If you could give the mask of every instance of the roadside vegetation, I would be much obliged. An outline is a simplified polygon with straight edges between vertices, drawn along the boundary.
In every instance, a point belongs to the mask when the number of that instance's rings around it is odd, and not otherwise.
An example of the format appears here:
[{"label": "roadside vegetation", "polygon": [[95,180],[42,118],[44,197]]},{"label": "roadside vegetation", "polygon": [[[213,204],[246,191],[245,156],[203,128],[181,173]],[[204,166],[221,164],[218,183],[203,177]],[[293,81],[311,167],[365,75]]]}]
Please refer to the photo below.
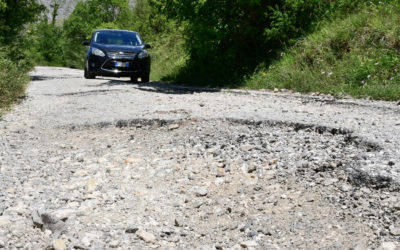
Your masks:
[{"label": "roadside vegetation", "polygon": [[23,98],[26,84],[29,82],[29,78],[27,74],[26,74],[29,69],[31,69],[31,65],[24,65],[23,66],[24,62],[18,61],[17,62],[10,58],[7,52],[9,48],[5,47],[1,47],[0,50],[0,109],[8,107],[9,105],[22,98]]},{"label": "roadside vegetation", "polygon": [[23,96],[24,87],[29,80],[26,73],[35,65],[65,66],[82,69],[85,50],[82,41],[89,38],[94,29],[105,28],[125,29],[138,31],[147,43],[151,43],[152,65],[151,79],[212,87],[264,89],[289,89],[302,92],[317,92],[339,96],[349,96],[387,100],[400,100],[400,43],[398,21],[400,17],[400,4],[394,0],[373,1],[355,0],[276,0],[272,1],[254,0],[250,1],[236,0],[183,0],[179,1],[159,0],[137,0],[134,7],[126,0],[88,0],[78,3],[70,16],[64,20],[57,18],[60,2],[55,0],[48,11],[35,0],[0,0],[0,106],[6,106]]},{"label": "roadside vegetation", "polygon": [[349,15],[341,16],[332,20],[327,20],[321,23],[318,29],[297,42],[294,46],[288,47],[281,56],[268,66],[262,66],[252,75],[243,82],[245,87],[255,89],[289,89],[301,92],[318,92],[342,97],[348,95],[355,97],[379,99],[384,100],[400,100],[400,28],[398,24],[400,16],[399,3],[370,3]]},{"label": "roadside vegetation", "polygon": [[36,3],[36,0],[22,0],[18,1],[10,0],[0,0],[0,110],[9,107],[9,105],[17,101],[23,97],[26,84],[29,82],[29,78],[26,73],[33,68],[32,60],[27,52],[27,41],[23,31],[26,24],[37,20],[38,15],[43,11],[44,7]]}]

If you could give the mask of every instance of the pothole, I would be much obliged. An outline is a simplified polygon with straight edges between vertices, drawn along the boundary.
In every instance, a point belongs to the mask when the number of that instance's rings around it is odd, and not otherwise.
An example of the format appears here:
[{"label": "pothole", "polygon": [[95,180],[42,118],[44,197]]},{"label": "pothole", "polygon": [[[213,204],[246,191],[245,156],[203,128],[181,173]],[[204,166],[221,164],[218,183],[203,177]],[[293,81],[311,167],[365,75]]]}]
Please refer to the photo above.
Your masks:
[{"label": "pothole", "polygon": [[43,81],[59,79],[77,79],[82,77],[80,76],[73,76],[69,75],[61,76],[53,76],[35,75],[31,75],[30,77],[32,82],[37,81]]},{"label": "pothole", "polygon": [[[392,184],[381,186],[375,185],[389,180],[370,180],[365,177],[357,177],[352,171],[378,160],[383,150],[380,146],[352,135],[351,131],[334,128],[301,124],[289,124],[275,121],[257,122],[238,120],[180,120],[136,119],[76,127],[60,128],[47,131],[47,136],[40,139],[42,153],[27,150],[32,147],[29,141],[14,150],[25,152],[25,158],[36,159],[30,162],[31,170],[24,169],[24,188],[35,187],[29,202],[33,204],[43,204],[48,210],[79,211],[79,217],[72,217],[66,221],[66,233],[71,239],[85,232],[96,232],[98,239],[96,243],[99,248],[105,248],[110,236],[109,231],[125,233],[130,228],[144,228],[155,236],[159,245],[180,248],[220,247],[225,248],[253,246],[257,249],[284,248],[313,249],[322,247],[331,249],[366,248],[376,248],[384,241],[398,242],[399,238],[391,228],[397,227],[399,222],[400,195],[389,188]],[[138,248],[144,248],[143,242],[127,235],[123,243]],[[10,166],[24,164],[18,155],[7,160]],[[18,168],[10,168],[10,173],[21,174],[13,171]]]},{"label": "pothole", "polygon": [[116,92],[127,92],[130,90],[122,89],[97,89],[99,90],[84,91],[67,93],[59,94],[58,95],[46,94],[45,95],[49,96],[66,97],[70,96],[83,97],[91,95],[95,95],[107,93]]}]

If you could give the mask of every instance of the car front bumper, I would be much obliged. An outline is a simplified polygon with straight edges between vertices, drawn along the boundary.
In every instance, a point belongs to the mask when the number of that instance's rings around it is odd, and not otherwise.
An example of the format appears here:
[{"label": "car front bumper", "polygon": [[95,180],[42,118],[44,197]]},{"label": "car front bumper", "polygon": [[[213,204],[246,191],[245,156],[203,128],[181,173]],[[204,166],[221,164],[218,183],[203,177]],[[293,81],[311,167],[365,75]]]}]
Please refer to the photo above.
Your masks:
[{"label": "car front bumper", "polygon": [[[108,55],[101,57],[91,54],[87,60],[87,67],[90,73],[92,74],[104,76],[123,77],[137,76],[139,77],[144,74],[148,74],[150,71],[150,57],[148,57],[141,59],[138,58],[137,54],[129,55]],[[119,63],[126,66],[117,66],[116,63]]]}]

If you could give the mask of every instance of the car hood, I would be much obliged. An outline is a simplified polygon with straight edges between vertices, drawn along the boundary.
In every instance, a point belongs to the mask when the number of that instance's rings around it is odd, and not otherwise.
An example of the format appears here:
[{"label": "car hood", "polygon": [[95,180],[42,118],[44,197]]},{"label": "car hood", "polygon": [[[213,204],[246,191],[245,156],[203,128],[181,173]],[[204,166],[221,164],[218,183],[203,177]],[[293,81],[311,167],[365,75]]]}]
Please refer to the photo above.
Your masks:
[{"label": "car hood", "polygon": [[119,45],[109,45],[97,44],[97,43],[92,45],[95,45],[93,46],[100,49],[106,52],[111,51],[116,51],[129,52],[133,52],[137,53],[142,51],[144,46],[137,46]]}]

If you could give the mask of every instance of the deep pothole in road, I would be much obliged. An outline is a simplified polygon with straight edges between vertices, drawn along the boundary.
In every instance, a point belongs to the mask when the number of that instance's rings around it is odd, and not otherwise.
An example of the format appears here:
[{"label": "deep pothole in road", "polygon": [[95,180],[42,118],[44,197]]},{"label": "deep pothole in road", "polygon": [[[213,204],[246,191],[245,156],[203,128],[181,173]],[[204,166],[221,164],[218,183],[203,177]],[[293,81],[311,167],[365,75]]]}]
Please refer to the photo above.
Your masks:
[{"label": "deep pothole in road", "polygon": [[[352,171],[355,165],[366,164],[371,160],[377,160],[383,150],[380,146],[352,135],[351,131],[327,127],[277,122],[256,122],[236,120],[187,120],[138,119],[92,125],[58,128],[47,131],[47,135],[40,138],[41,152],[35,162],[30,160],[29,165],[33,168],[22,173],[26,180],[23,187],[33,185],[36,191],[29,200],[34,204],[42,204],[50,210],[68,209],[79,210],[80,217],[66,219],[67,237],[73,239],[85,232],[94,232],[98,231],[97,224],[86,223],[98,220],[111,230],[125,232],[130,230],[124,223],[113,223],[105,225],[101,218],[128,218],[129,223],[135,226],[139,225],[156,236],[158,242],[167,242],[169,247],[194,248],[205,246],[218,246],[223,248],[250,245],[263,249],[280,247],[310,249],[324,247],[333,249],[378,247],[383,241],[398,241],[397,229],[399,225],[400,199],[398,192],[391,191],[391,181],[386,179],[377,182],[368,177],[359,176]],[[109,234],[97,232],[100,239],[98,248],[106,248]],[[138,247],[141,241],[136,238],[126,236],[122,241]],[[8,160],[10,164],[22,165],[20,155]],[[33,152],[25,157],[37,158],[38,152]],[[59,185],[53,188],[47,188],[55,182]],[[22,147],[31,147],[28,140]]]},{"label": "deep pothole in road", "polygon": [[[367,186],[373,188],[388,188],[397,189],[397,185],[390,177],[378,175],[372,176],[359,171],[356,166],[371,162],[371,159],[378,162],[383,161],[380,153],[384,149],[378,144],[353,135],[352,131],[344,129],[317,125],[277,121],[254,121],[235,119],[217,119],[205,121],[197,121],[196,119],[186,120],[142,119],[131,119],[129,120],[119,120],[115,122],[104,122],[87,125],[69,126],[68,129],[73,130],[106,128],[115,126],[120,129],[135,129],[152,133],[170,131],[181,127],[185,128],[187,135],[197,135],[196,138],[190,137],[181,138],[180,142],[173,142],[179,146],[183,146],[179,143],[186,142],[185,146],[186,150],[191,147],[199,148],[204,147],[205,152],[212,151],[215,158],[221,160],[229,154],[239,155],[245,161],[250,159],[255,160],[262,166],[268,158],[280,158],[280,170],[306,174],[311,171],[315,173],[322,172],[329,172],[336,169],[347,170],[349,175],[347,179],[354,184]],[[384,164],[395,164],[390,161]],[[197,144],[193,143],[197,139]]]},{"label": "deep pothole in road", "polygon": [[[205,223],[193,222],[192,226],[200,225],[205,231],[209,220],[219,220],[207,208],[223,209],[222,214],[230,216],[229,222],[235,221],[243,223],[239,227],[247,224],[258,225],[238,230],[250,234],[279,235],[278,239],[290,239],[295,241],[296,235],[303,230],[311,230],[317,239],[321,229],[333,232],[344,245],[330,245],[334,247],[351,246],[355,239],[370,241],[377,246],[381,239],[397,239],[389,229],[399,223],[399,195],[393,191],[392,179],[378,176],[372,177],[355,170],[356,165],[368,164],[371,160],[379,160],[379,154],[383,149],[378,145],[352,135],[351,131],[334,128],[301,124],[289,124],[271,121],[265,122],[256,122],[240,120],[210,120],[206,121],[188,120],[179,121],[154,119],[145,120],[137,119],[119,121],[115,123],[102,123],[91,126],[70,128],[72,134],[84,135],[73,139],[90,143],[84,147],[96,148],[94,157],[110,157],[111,152],[125,152],[125,159],[130,157],[141,158],[142,165],[160,173],[150,177],[155,184],[146,184],[156,191],[158,186],[180,188],[179,193],[185,195],[192,186],[208,185],[208,193],[204,198],[191,204],[196,211],[207,211],[197,219]],[[222,208],[215,205],[219,199],[224,204]],[[327,233],[325,241],[329,242],[333,236]],[[190,212],[183,212],[182,216],[190,217]],[[271,227],[271,222],[281,225]],[[85,135],[84,131],[93,131]],[[305,246],[296,244],[287,246]],[[362,234],[369,231],[369,236]]]}]

